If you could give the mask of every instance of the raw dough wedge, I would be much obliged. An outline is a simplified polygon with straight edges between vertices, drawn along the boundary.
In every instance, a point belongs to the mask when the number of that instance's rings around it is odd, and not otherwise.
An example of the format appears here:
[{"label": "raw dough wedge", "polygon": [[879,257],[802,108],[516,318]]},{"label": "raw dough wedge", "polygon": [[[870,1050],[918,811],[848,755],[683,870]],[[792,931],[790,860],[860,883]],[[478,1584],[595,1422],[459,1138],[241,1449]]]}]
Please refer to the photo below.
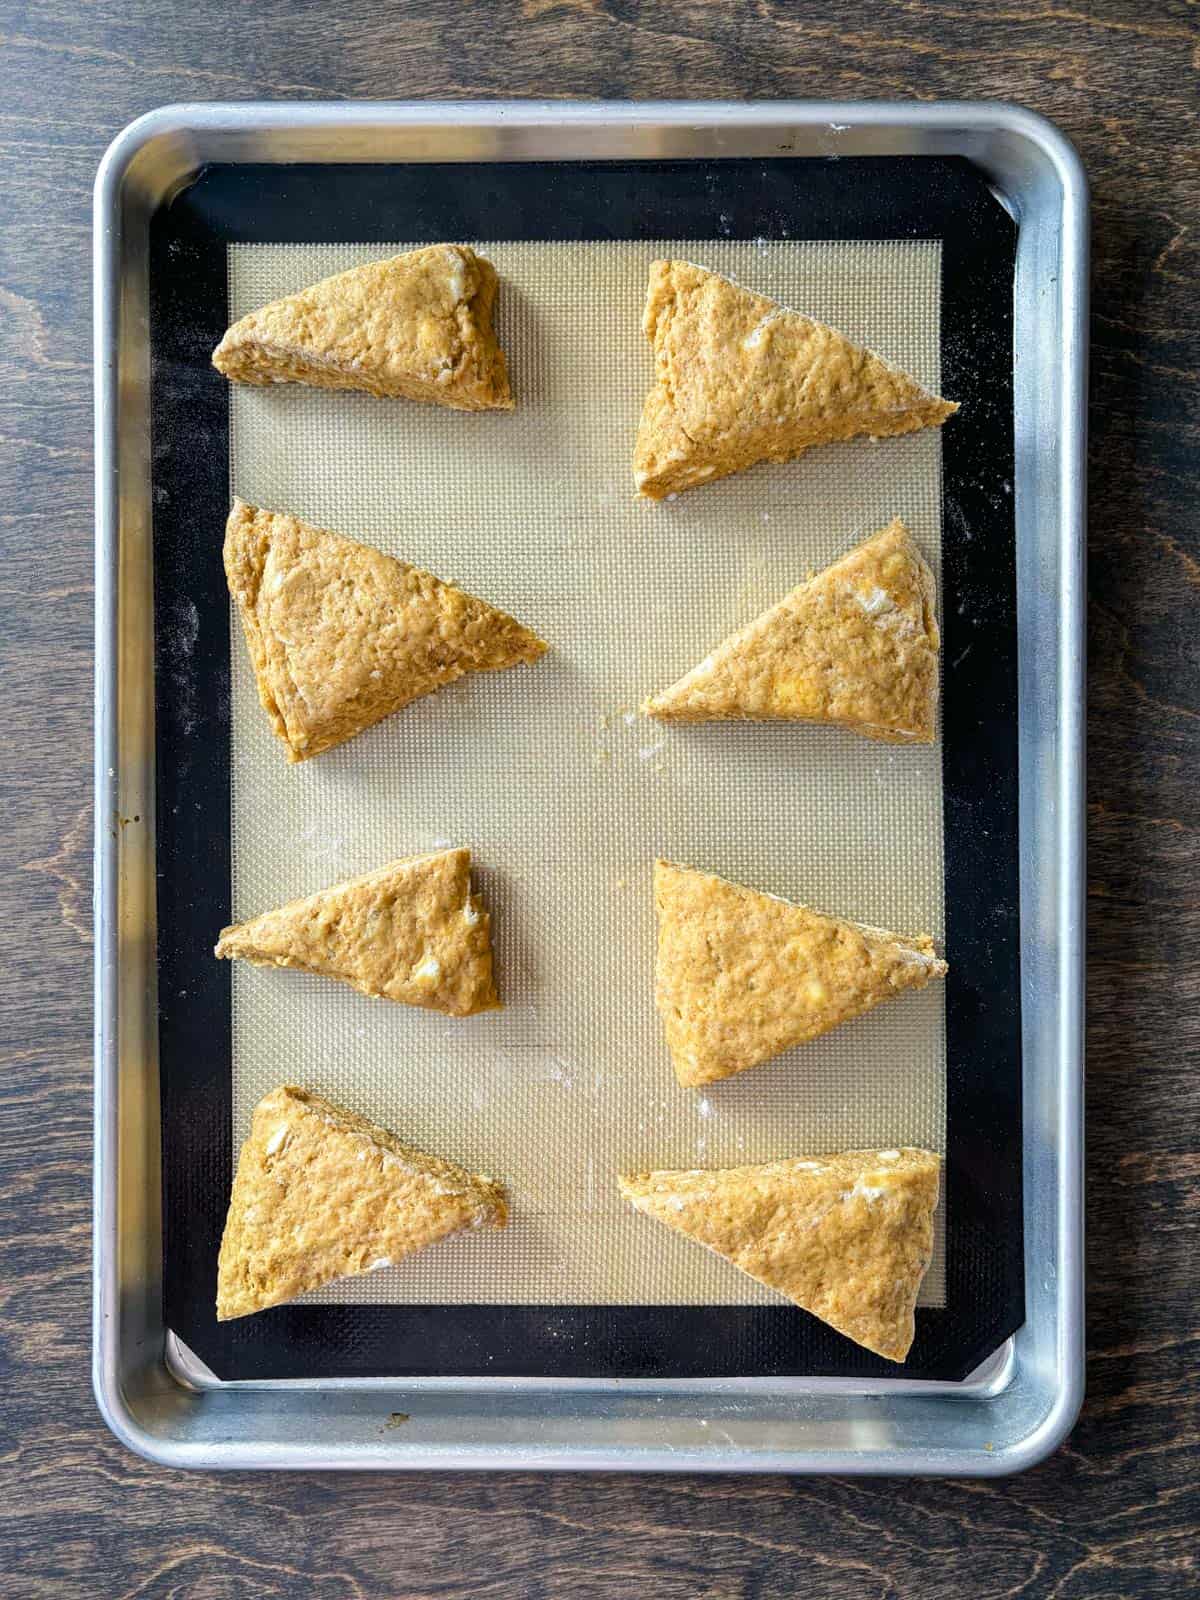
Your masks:
[{"label": "raw dough wedge", "polygon": [[437,244],[338,274],[250,313],[230,327],[213,353],[213,363],[230,381],[261,386],[290,382],[330,389],[366,391],[381,397],[399,397],[470,411],[513,408],[504,357],[491,326],[498,281],[494,266],[465,245]]},{"label": "raw dough wedge", "polygon": [[642,327],[654,351],[655,383],[646,400],[635,447],[634,476],[639,494],[656,500],[739,471],[761,461],[786,462],[813,447],[862,435],[882,438],[942,424],[959,406],[930,394],[913,379],[830,328],[686,261],[658,260],[651,265]]},{"label": "raw dough wedge", "polygon": [[262,703],[293,762],[307,759],[345,741],[395,711],[470,672],[491,671],[536,660],[548,646],[509,615],[429,573],[341,535],[235,500],[226,528],[224,559],[229,589],[239,611]]},{"label": "raw dough wedge", "polygon": [[463,1017],[501,1006],[493,979],[489,915],[470,887],[470,850],[459,848],[403,859],[222,930],[215,948],[217,957],[245,959],[256,965],[290,968],[339,980],[367,995]]},{"label": "raw dough wedge", "polygon": [[620,1178],[621,1193],[638,1209],[720,1255],[749,1276],[781,1294],[861,1346],[893,1362],[903,1362],[914,1340],[916,1296],[929,1262],[939,1183],[940,1157],[920,1148],[878,1151],[852,1151],[820,1157],[789,1159],[725,1170],[657,1171]]},{"label": "raw dough wedge", "polygon": [[661,860],[656,863],[654,887],[658,924],[656,999],[679,1083],[689,1087],[731,1077],[832,1029],[909,990],[921,988],[948,971],[928,936],[906,937],[824,915],[706,873]]},{"label": "raw dough wedge", "polygon": [[715,652],[671,687],[643,703],[644,713],[667,721],[786,720],[838,725],[879,742],[932,744],[935,735],[940,637],[935,614],[934,576],[898,518],[726,640]]},{"label": "raw dough wedge", "polygon": [[238,1162],[219,1256],[216,1299],[218,1321],[230,1320],[266,1309],[335,1280],[391,1264],[466,1229],[506,1226],[507,1208],[503,1188],[495,1181],[409,1147],[365,1119],[304,1089],[283,1085],[258,1103]]}]

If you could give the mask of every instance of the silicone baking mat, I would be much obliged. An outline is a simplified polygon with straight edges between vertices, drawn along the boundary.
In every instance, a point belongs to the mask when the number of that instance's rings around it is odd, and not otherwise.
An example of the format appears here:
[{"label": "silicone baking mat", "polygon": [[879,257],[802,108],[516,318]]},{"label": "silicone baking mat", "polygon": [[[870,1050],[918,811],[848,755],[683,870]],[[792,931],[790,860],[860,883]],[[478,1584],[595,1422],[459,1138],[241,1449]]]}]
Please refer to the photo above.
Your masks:
[{"label": "silicone baking mat", "polygon": [[[937,431],[825,450],[653,505],[633,497],[630,448],[652,369],[640,322],[649,262],[684,255],[841,328],[939,391],[940,245],[929,242],[659,241],[629,243],[475,242],[501,275],[498,329],[519,403],[514,414],[473,416],[291,386],[231,390],[231,490],[252,503],[290,511],[458,581],[533,625],[553,650],[537,668],[459,682],[318,759],[291,767],[260,706],[238,618],[233,616],[233,915],[236,920],[390,859],[450,842],[471,846],[495,924],[497,970],[506,1011],[463,1021],[374,1002],[329,982],[238,965],[233,972],[234,1143],[241,1143],[255,1102],[284,1079],[316,1089],[429,1148],[504,1179],[512,1195],[509,1227],[319,1291],[321,1301],[755,1304],[775,1297],[724,1262],[633,1212],[616,1192],[618,1171],[741,1163],[858,1146],[944,1146],[944,986],[935,984],[754,1071],[699,1092],[676,1084],[653,1002],[652,859],[662,854],[875,926],[943,934],[941,750],[876,745],[844,731],[773,725],[670,728],[636,715],[642,697],[676,678],[726,635],[874,529],[901,515],[936,572],[940,564],[941,438]],[[228,253],[231,318],[335,272],[412,247],[402,240],[381,247],[233,245]],[[940,1250],[923,1289],[928,1304],[943,1301]]]},{"label": "silicone baking mat", "polygon": [[[896,1371],[620,1204],[614,1176],[627,1167],[728,1164],[854,1144],[924,1143],[947,1152],[938,1244],[904,1377],[961,1377],[1020,1322],[1022,1300],[1011,396],[1012,224],[965,162],[893,159],[532,166],[211,168],[155,219],[151,254],[157,651],[159,1039],[163,1094],[164,1288],[168,1325],[224,1378],[503,1373],[548,1375],[898,1375]],[[459,582],[535,626],[553,648],[537,667],[461,681],[314,761],[290,768],[258,705],[219,562],[229,492],[352,535]],[[964,404],[945,431],[833,448],[653,505],[633,499],[629,455],[652,364],[639,324],[648,263],[662,253],[680,253],[834,323]],[[286,1080],[338,1097],[412,1141],[503,1178],[512,1196],[513,1224],[230,1326],[213,1323],[212,1276],[235,1152],[257,1096]],[[851,918],[945,938],[950,978],[739,1078],[697,1093],[676,1085],[653,1006],[652,860],[661,853]],[[900,514],[940,575],[944,737],[930,750],[878,747],[831,729],[729,725],[672,729],[638,718],[636,706],[799,580]],[[299,388],[229,389],[207,359],[230,318],[326,273],[436,238],[481,242],[503,278],[498,320],[519,403],[513,415],[472,416]],[[211,960],[219,926],[391,858],[446,842],[470,846],[492,914],[504,1012],[461,1021],[373,1002],[328,982]]]}]

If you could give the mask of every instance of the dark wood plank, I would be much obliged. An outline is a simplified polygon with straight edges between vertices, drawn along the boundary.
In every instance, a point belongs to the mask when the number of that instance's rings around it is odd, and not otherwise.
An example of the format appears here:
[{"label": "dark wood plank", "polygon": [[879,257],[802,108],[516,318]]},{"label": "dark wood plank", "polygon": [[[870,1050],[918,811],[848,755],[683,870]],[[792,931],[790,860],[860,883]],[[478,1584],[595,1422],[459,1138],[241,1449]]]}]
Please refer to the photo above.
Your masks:
[{"label": "dark wood plank", "polygon": [[[0,1120],[1,1593],[22,1596],[544,1596],[772,1597],[793,1595],[1178,1595],[1195,1589],[1200,1451],[1196,1309],[1200,1176],[1194,1129],[1200,1106],[1200,665],[1195,621],[1200,592],[1197,282],[1200,204],[1196,165],[1200,27],[1187,0],[1098,0],[982,9],[958,0],[843,0],[842,5],[603,0],[292,3],[0,0],[0,648],[4,687],[0,939],[6,982]],[[90,423],[89,210],[91,177],[107,138],[137,113],[172,99],[530,94],[581,95],[1000,97],[1022,101],[1052,116],[1080,145],[1095,188],[1091,586],[1089,1400],[1073,1439],[1048,1463],[1018,1481],[965,1484],[713,1479],[172,1476],[130,1457],[102,1429],[88,1392],[89,1062]]]}]

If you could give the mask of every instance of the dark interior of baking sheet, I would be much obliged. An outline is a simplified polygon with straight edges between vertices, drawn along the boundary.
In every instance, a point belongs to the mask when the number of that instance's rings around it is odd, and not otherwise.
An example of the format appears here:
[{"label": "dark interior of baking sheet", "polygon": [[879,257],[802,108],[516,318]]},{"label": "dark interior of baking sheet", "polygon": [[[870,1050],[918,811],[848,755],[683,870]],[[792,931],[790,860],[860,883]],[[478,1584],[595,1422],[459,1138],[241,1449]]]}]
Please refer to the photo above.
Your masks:
[{"label": "dark interior of baking sheet", "polygon": [[[436,1375],[666,1377],[805,1375],[961,1379],[1023,1321],[1015,551],[1013,518],[1012,299],[1016,228],[981,176],[962,159],[894,158],[643,163],[209,167],[154,217],[150,242],[156,661],[158,986],[162,1116],[165,1323],[223,1379]],[[216,1258],[231,1175],[230,973],[210,955],[216,931],[230,919],[230,629],[220,546],[229,484],[229,393],[208,359],[227,322],[226,245],[238,241],[261,243],[477,239],[934,239],[942,241],[942,385],[963,410],[943,432],[943,746],[947,978],[947,1306],[917,1310],[917,1340],[903,1370],[870,1355],[790,1306],[292,1306],[218,1326],[213,1309]]]}]

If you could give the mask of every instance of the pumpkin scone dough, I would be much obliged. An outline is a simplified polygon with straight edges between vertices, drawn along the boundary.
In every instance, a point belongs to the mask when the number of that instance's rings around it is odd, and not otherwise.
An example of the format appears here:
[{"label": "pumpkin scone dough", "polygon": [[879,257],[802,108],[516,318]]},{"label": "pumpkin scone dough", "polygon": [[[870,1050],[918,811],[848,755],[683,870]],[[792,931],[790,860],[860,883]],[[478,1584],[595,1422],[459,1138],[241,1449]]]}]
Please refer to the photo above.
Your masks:
[{"label": "pumpkin scone dough", "polygon": [[218,1321],[231,1320],[285,1302],[334,1280],[393,1264],[448,1237],[471,1229],[504,1228],[508,1217],[504,1190],[495,1180],[402,1144],[394,1135],[316,1094],[285,1085],[266,1096],[254,1110],[250,1132],[239,1156],[218,1263],[216,1304]]},{"label": "pumpkin scone dough", "polygon": [[930,394],[912,378],[828,327],[687,261],[659,260],[651,264],[642,327],[654,350],[655,380],[644,407],[635,447],[634,474],[638,494],[657,500],[745,469],[761,461],[785,462],[813,447],[860,436],[885,437],[942,424],[959,406]]},{"label": "pumpkin scone dough", "polygon": [[548,649],[543,641],[511,616],[431,574],[342,535],[312,526],[295,517],[258,508],[238,499],[227,521],[223,556],[229,589],[240,615],[261,702],[294,763],[338,745],[415,700],[472,672],[493,671],[536,660]]},{"label": "pumpkin scone dough", "polygon": [[935,578],[900,520],[896,519],[724,641],[712,654],[667,690],[647,700],[641,709],[650,716],[672,721],[777,720],[831,724],[880,742],[930,744],[935,738],[940,638],[935,612]]},{"label": "pumpkin scone dough", "polygon": [[222,930],[214,952],[220,958],[242,958],[256,965],[290,968],[339,980],[364,994],[461,1017],[500,1007],[493,974],[489,916],[479,897],[470,892],[470,850],[459,848],[403,859]]},{"label": "pumpkin scone dough", "polygon": [[836,918],[691,868],[660,860],[655,867],[654,888],[658,925],[656,1000],[679,1083],[695,1086],[731,1077],[812,1039],[908,991],[922,988],[949,970],[927,935],[908,937]]},{"label": "pumpkin scone dough", "polygon": [[499,281],[493,264],[462,244],[436,244],[337,274],[248,314],[228,329],[211,357],[216,368],[233,382],[262,386],[291,382],[328,389],[365,391],[380,397],[406,398],[469,412],[514,407],[504,359],[491,324]]},{"label": "pumpkin scone dough", "polygon": [[651,1171],[619,1179],[621,1193],[639,1210],[721,1256],[750,1277],[781,1294],[856,1343],[893,1362],[903,1362],[914,1342],[916,1297],[930,1260],[939,1184],[940,1157],[928,1151],[908,1148],[845,1152],[721,1170]]}]

